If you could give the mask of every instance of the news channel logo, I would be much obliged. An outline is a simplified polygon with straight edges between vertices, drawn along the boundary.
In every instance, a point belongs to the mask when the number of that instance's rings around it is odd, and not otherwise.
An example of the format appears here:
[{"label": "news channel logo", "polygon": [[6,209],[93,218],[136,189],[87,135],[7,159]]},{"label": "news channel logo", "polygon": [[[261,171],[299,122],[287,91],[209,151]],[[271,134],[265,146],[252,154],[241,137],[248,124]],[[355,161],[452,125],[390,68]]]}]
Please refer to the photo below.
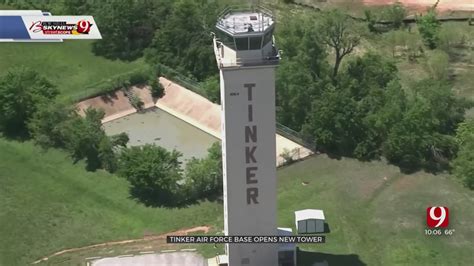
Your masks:
[{"label": "news channel logo", "polygon": [[449,228],[450,215],[449,208],[445,206],[431,206],[426,209],[426,226],[429,227],[425,229],[425,235],[432,236],[449,236],[454,235],[455,229]]},{"label": "news channel logo", "polygon": [[91,28],[94,24],[88,20],[83,19],[78,21],[77,23],[69,23],[66,21],[34,21],[28,29],[34,33],[42,32],[44,34],[69,34],[73,35],[84,34],[89,34]]}]

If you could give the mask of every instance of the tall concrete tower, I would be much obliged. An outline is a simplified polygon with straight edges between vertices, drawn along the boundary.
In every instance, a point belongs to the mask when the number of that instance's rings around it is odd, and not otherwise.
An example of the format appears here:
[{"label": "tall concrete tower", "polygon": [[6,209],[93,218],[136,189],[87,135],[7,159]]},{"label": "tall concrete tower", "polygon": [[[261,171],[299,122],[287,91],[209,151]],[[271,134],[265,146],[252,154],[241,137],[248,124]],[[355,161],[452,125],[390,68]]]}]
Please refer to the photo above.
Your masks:
[{"label": "tall concrete tower", "polygon": [[[229,8],[223,11],[218,19],[216,35],[214,39],[214,49],[220,73],[220,82],[222,114],[222,136],[224,187],[224,226],[226,235],[277,235],[276,214],[276,166],[275,115],[275,69],[279,62],[279,55],[274,43],[273,34],[275,23],[272,13],[264,8],[250,8],[244,11]],[[278,244],[227,244],[226,249],[230,266],[246,265],[261,266],[271,266],[278,265]]]}]

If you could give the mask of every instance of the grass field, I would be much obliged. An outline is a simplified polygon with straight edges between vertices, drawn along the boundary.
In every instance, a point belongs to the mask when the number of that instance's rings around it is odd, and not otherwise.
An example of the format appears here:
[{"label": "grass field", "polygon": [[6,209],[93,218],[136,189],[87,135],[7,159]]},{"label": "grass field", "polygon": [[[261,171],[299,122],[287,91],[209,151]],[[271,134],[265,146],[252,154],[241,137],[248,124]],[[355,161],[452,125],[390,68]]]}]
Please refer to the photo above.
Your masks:
[{"label": "grass field", "polygon": [[0,265],[27,265],[43,256],[64,249],[108,241],[143,237],[144,233],[161,233],[195,225],[213,225],[222,223],[222,207],[216,203],[207,202],[182,209],[146,208],[129,198],[128,185],[125,180],[101,171],[95,173],[85,172],[83,164],[73,165],[65,153],[57,151],[44,152],[30,143],[11,142],[0,138]]},{"label": "grass field", "polygon": [[116,60],[114,61],[95,56],[91,51],[92,41],[85,40],[67,41],[60,43],[0,43],[0,74],[4,73],[10,68],[16,66],[24,66],[35,70],[47,77],[52,82],[56,85],[61,92],[60,98],[64,100],[90,94],[85,88],[90,85],[122,73],[131,71],[137,68],[142,67],[144,63],[142,59],[129,63]]},{"label": "grass field", "polygon": [[[317,256],[323,257],[332,265],[467,265],[474,260],[474,230],[471,225],[474,215],[473,193],[464,188],[449,176],[418,173],[411,175],[403,175],[394,167],[381,162],[365,163],[350,159],[334,160],[321,155],[278,170],[279,182],[279,226],[294,227],[294,210],[306,208],[322,208],[325,212],[330,231],[325,245],[301,245],[301,265],[312,265],[304,262]],[[128,199],[127,182],[105,172],[90,173],[83,170],[83,165],[71,165],[70,160],[64,153],[56,151],[44,152],[30,144],[0,140],[0,199],[2,203],[0,210],[0,265],[25,265],[59,250],[114,240],[142,237],[145,232],[160,233],[200,225],[211,225],[215,231],[222,230],[222,205],[207,202],[180,209],[147,208]],[[455,235],[448,237],[429,237],[424,235],[425,223],[425,208],[432,205],[442,205],[450,207],[450,228],[455,229]],[[68,263],[63,263],[66,256],[58,256],[54,261],[60,265],[68,265],[71,261],[82,262],[84,258],[97,255],[98,250],[91,250],[78,254],[67,254]],[[123,254],[139,247],[125,246],[118,247],[114,254]],[[197,247],[208,256],[213,255],[213,247]],[[301,185],[303,181],[308,182],[306,186]]]},{"label": "grass field", "polygon": [[[330,265],[470,265],[474,259],[474,229],[471,225],[474,215],[474,193],[466,189],[446,175],[433,175],[421,172],[410,175],[402,175],[397,168],[381,162],[365,163],[350,159],[334,160],[321,155],[279,170],[279,226],[294,227],[293,211],[306,208],[323,208],[331,232],[327,236],[327,243],[319,245],[301,245],[302,250],[316,251],[326,258]],[[455,229],[455,235],[448,237],[429,237],[424,234],[426,206],[450,206],[450,228]],[[313,258],[314,254],[304,253],[301,265],[312,265],[303,258]],[[301,185],[303,181],[310,183],[305,186]]]}]

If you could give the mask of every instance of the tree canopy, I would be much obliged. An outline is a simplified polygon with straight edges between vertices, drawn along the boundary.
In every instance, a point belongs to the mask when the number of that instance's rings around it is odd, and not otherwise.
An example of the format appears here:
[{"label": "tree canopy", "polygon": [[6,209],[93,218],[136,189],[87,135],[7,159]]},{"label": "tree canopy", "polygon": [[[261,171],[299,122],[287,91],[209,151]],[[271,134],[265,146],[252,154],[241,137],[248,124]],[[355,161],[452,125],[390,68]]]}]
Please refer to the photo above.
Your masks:
[{"label": "tree canopy", "polygon": [[143,146],[135,146],[122,150],[119,157],[118,166],[118,174],[128,180],[131,185],[131,195],[147,205],[156,206],[166,205],[171,206],[179,205],[181,197],[180,192],[180,186],[178,183],[182,178],[179,159],[182,154],[176,150],[170,151],[155,145],[147,144]]},{"label": "tree canopy", "polygon": [[219,142],[215,142],[208,150],[207,158],[199,159],[194,158],[187,162],[185,173],[186,187],[187,193],[190,200],[193,200],[205,198],[211,198],[222,195],[223,188],[222,159],[221,146]]},{"label": "tree canopy", "polygon": [[97,3],[90,11],[94,13],[96,21],[99,24],[103,39],[93,43],[93,51],[97,54],[111,59],[132,60],[139,58],[143,55],[143,50],[150,45],[152,40],[154,31],[159,28],[165,19],[170,5],[169,1],[123,0],[105,1]]},{"label": "tree canopy", "polygon": [[50,104],[59,93],[57,89],[45,78],[41,76],[35,71],[25,68],[20,67],[11,69],[4,75],[0,77],[0,130],[5,135],[11,137],[24,137],[28,136],[27,124],[37,110],[40,105],[46,104]]},{"label": "tree canopy", "polygon": [[433,49],[437,47],[439,40],[439,33],[441,25],[437,18],[436,11],[431,8],[429,12],[418,19],[417,24],[420,33],[426,45],[431,49]]},{"label": "tree canopy", "polygon": [[354,48],[358,46],[360,42],[360,36],[353,26],[354,24],[350,17],[338,10],[334,9],[324,15],[319,28],[322,38],[323,43],[327,45],[333,49],[335,56],[335,61],[332,74],[333,80],[337,76],[340,65],[344,57],[353,52]]},{"label": "tree canopy", "polygon": [[207,1],[201,1],[181,0],[174,3],[167,18],[162,27],[156,30],[154,37],[146,53],[146,61],[153,65],[160,63],[174,68],[201,81],[217,72],[217,68],[212,47],[212,40],[210,34],[215,23],[215,18],[217,14],[216,3],[207,3]]}]

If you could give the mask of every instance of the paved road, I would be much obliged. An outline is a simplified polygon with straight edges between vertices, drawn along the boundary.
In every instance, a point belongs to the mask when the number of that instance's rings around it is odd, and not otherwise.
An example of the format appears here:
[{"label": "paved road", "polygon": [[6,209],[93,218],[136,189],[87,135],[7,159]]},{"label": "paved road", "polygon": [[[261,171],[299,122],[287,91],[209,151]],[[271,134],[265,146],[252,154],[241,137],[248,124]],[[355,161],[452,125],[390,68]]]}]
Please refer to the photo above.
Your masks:
[{"label": "paved road", "polygon": [[207,262],[203,257],[196,253],[190,252],[174,252],[172,253],[151,254],[132,256],[134,257],[119,257],[105,258],[97,260],[92,262],[92,266],[153,266],[157,265],[170,266],[207,266]]}]

